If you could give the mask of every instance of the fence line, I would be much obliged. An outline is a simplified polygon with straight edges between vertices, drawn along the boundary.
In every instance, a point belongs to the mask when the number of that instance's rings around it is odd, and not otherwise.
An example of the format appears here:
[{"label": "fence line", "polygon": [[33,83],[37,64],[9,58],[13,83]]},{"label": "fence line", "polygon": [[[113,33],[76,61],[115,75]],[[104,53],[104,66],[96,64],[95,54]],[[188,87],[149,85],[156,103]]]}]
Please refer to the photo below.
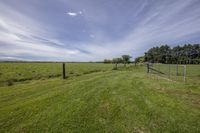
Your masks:
[{"label": "fence line", "polygon": [[[176,64],[177,65],[169,64],[157,64],[147,63],[147,73],[156,74],[158,74],[160,76],[164,76],[169,79],[171,79],[176,78],[173,80],[178,80],[179,78],[183,76],[183,79],[182,79],[185,83],[186,81],[186,74],[187,72],[186,65],[182,65]],[[183,67],[181,68],[179,70],[179,67]]]}]

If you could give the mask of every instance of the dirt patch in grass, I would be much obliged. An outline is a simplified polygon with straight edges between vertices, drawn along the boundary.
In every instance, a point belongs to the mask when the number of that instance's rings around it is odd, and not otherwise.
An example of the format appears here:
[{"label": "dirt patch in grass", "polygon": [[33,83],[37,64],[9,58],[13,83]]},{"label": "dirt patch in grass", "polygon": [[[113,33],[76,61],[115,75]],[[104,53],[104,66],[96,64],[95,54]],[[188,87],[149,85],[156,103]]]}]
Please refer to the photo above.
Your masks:
[{"label": "dirt patch in grass", "polygon": [[109,102],[105,102],[100,105],[100,109],[105,110],[109,110],[110,106],[111,106]]}]

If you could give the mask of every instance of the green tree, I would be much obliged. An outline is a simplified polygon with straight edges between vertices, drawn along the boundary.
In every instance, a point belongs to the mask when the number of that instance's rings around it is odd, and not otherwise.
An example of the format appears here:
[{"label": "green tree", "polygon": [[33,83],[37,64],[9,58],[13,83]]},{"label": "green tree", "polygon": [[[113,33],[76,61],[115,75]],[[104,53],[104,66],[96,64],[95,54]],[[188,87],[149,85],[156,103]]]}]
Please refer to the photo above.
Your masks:
[{"label": "green tree", "polygon": [[122,63],[122,58],[113,58],[113,62],[116,66],[115,67],[116,70],[118,68],[118,64],[121,63]]},{"label": "green tree", "polygon": [[132,57],[128,55],[122,55],[122,59],[125,67],[126,67],[126,64],[131,62],[130,61],[130,60]]},{"label": "green tree", "polygon": [[145,61],[144,56],[142,56],[135,58],[135,62],[134,60],[135,64],[139,63],[143,63]]},{"label": "green tree", "polygon": [[145,54],[144,58],[146,62],[150,62],[154,63],[158,62],[159,63],[171,63],[175,64],[176,63],[180,63],[195,64],[200,63],[200,44],[192,44],[194,45],[188,44],[184,44],[186,45],[180,46],[179,45],[173,48],[171,48],[167,45],[162,45],[159,47],[154,47],[148,50]]},{"label": "green tree", "polygon": [[113,63],[112,62],[112,60],[106,59],[104,59],[104,63],[107,64]]}]

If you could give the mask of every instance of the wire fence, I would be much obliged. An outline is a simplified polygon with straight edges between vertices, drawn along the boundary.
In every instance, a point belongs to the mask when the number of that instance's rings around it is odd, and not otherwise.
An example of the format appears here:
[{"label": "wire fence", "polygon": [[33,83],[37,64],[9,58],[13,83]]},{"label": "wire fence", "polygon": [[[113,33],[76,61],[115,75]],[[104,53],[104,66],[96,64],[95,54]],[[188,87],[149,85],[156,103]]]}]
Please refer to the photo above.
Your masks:
[{"label": "wire fence", "polygon": [[149,75],[150,76],[156,76],[160,77],[173,81],[178,81],[185,82],[190,81],[194,79],[199,79],[200,77],[200,65],[192,65],[174,64],[170,64],[152,63],[148,63],[147,66],[147,72]]}]

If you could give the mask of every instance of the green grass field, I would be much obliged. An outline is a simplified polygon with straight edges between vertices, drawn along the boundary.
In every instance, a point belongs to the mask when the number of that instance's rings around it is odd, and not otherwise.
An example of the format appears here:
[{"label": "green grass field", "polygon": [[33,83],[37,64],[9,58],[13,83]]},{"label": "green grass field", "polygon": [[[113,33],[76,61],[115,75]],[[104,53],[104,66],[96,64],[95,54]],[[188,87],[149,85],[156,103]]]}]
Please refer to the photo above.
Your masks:
[{"label": "green grass field", "polygon": [[[49,75],[60,74],[60,64],[13,64],[5,63],[0,65],[0,69],[2,86],[0,88],[0,133],[9,132],[49,132],[81,132],[86,133],[103,132],[112,133],[110,132],[128,133],[137,132],[135,133],[152,132],[166,132],[195,133],[200,132],[200,77],[195,76],[192,82],[172,82],[161,78],[149,77],[146,73],[146,68],[142,66],[131,66],[117,70],[112,70],[113,65],[97,64],[86,63],[80,64],[71,64],[67,66],[67,70],[72,72],[68,79],[62,80],[60,75],[49,77]],[[17,79],[16,83],[10,86],[5,84],[11,79]],[[199,68],[199,66],[191,66],[197,75],[200,73],[195,67]],[[30,80],[20,80],[21,78]],[[32,74],[26,74],[30,72]]]},{"label": "green grass field", "polygon": [[[62,71],[62,63],[0,63],[0,86],[2,86],[7,85],[11,83],[12,84],[19,82],[31,80],[46,79],[50,78],[61,77]],[[110,64],[92,63],[66,63],[66,73],[68,77],[74,76],[78,76],[95,72],[103,71],[112,70],[112,69],[114,65]]]}]

